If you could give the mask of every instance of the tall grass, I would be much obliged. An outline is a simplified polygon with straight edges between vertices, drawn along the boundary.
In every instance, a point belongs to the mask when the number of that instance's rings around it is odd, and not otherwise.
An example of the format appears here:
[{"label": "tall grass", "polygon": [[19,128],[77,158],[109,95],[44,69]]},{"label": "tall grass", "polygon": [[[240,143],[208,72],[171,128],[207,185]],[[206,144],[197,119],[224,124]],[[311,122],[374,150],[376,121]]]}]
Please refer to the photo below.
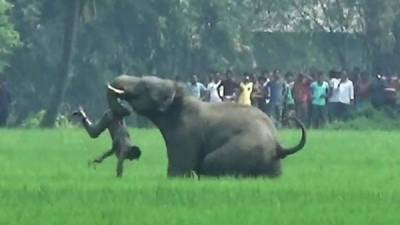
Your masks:
[{"label": "tall grass", "polygon": [[[283,161],[283,175],[276,179],[242,179],[238,180],[231,178],[217,179],[209,178],[198,181],[191,179],[166,179],[166,151],[160,135],[156,130],[132,130],[132,136],[144,152],[139,162],[127,162],[123,179],[115,179],[115,158],[109,159],[95,169],[86,166],[88,161],[109,148],[110,142],[106,134],[95,140],[90,139],[80,130],[0,130],[0,224],[14,225],[30,225],[129,224],[282,224],[292,225],[297,224],[345,224],[354,225],[399,224],[400,220],[400,149],[398,145],[400,133],[391,132],[317,131],[310,131],[307,146],[303,151]],[[281,133],[281,142],[287,146],[295,144],[299,137],[298,132],[286,131]]]}]

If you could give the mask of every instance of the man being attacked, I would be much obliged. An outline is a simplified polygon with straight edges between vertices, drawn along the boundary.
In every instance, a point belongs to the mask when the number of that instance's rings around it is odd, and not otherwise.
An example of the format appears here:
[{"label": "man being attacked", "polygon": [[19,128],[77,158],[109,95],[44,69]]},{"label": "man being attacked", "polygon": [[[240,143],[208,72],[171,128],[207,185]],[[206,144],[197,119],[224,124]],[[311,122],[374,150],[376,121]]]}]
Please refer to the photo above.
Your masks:
[{"label": "man being attacked", "polygon": [[97,158],[91,162],[99,165],[104,159],[114,154],[115,154],[118,160],[117,165],[116,173],[117,177],[122,177],[123,171],[123,163],[125,159],[134,160],[140,158],[141,152],[140,148],[138,146],[132,145],[130,138],[129,132],[124,120],[124,117],[131,115],[131,110],[126,106],[119,102],[110,102],[111,96],[108,96],[109,104],[117,106],[117,108],[109,107],[116,110],[107,109],[103,116],[97,123],[93,124],[89,119],[82,107],[77,111],[72,114],[81,118],[84,127],[88,133],[91,138],[96,138],[107,129],[109,132],[112,139],[112,145],[111,149],[107,151]]}]

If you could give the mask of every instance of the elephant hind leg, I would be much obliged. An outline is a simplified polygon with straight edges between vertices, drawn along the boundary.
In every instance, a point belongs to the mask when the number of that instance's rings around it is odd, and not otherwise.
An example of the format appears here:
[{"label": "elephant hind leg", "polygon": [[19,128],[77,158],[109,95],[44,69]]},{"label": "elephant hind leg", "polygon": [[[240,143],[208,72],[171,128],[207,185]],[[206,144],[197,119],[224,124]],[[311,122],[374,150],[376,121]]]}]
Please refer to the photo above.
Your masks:
[{"label": "elephant hind leg", "polygon": [[260,177],[258,176],[276,177],[280,175],[281,173],[280,161],[265,155],[265,151],[262,147],[255,145],[245,146],[241,145],[240,139],[246,137],[240,137],[236,138],[233,138],[227,143],[218,149],[206,155],[201,165],[200,173],[205,175],[214,176],[241,176]]},{"label": "elephant hind leg", "polygon": [[272,160],[267,163],[266,163],[262,166],[261,166],[260,170],[260,174],[263,176],[268,176],[266,177],[274,178],[279,177],[282,173],[281,168],[281,164],[279,160]]}]

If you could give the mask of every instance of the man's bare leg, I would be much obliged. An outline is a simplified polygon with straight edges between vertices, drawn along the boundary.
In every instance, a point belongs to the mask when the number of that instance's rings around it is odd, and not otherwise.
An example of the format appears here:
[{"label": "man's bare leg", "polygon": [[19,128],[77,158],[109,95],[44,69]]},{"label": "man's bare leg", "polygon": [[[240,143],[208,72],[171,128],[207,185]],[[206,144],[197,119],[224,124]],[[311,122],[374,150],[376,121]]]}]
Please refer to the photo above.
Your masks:
[{"label": "man's bare leg", "polygon": [[82,118],[82,123],[89,136],[93,138],[97,138],[105,129],[107,129],[112,119],[112,114],[110,110],[106,111],[101,119],[95,124],[92,123],[89,119],[82,107],[79,107],[79,110],[73,113],[72,115],[79,116]]}]

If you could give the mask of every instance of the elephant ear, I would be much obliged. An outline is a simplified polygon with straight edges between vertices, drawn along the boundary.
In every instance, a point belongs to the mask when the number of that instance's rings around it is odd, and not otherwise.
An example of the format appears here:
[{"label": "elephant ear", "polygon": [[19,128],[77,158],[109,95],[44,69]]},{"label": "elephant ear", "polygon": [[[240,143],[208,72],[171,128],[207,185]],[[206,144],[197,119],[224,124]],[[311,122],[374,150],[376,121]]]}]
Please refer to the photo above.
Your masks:
[{"label": "elephant ear", "polygon": [[172,82],[165,82],[167,83],[162,82],[162,84],[157,85],[157,86],[150,89],[150,96],[152,100],[156,103],[158,111],[162,112],[166,112],[172,104],[173,103],[176,96],[176,91],[175,87]]}]

